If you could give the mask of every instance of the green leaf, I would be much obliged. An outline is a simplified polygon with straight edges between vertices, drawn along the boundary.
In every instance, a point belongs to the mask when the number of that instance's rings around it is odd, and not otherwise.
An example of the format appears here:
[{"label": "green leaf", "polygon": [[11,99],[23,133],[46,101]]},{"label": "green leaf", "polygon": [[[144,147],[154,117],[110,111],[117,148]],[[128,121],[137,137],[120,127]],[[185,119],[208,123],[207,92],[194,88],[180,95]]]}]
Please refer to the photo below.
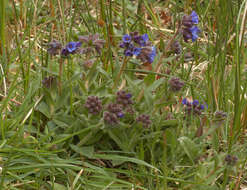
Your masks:
[{"label": "green leaf", "polygon": [[96,155],[95,153],[94,158],[102,159],[120,161],[126,162],[130,162],[141,165],[146,166],[150,168],[155,169],[155,170],[160,172],[161,171],[157,168],[146,162],[145,161],[130,157],[115,155],[98,154],[97,153]]},{"label": "green leaf", "polygon": [[70,145],[71,148],[76,152],[80,154],[89,158],[92,158],[94,153],[94,146],[89,146],[79,147],[74,145]]},{"label": "green leaf", "polygon": [[53,190],[67,190],[67,188],[63,185],[57,183],[53,183],[49,181],[48,183],[53,187]]},{"label": "green leaf", "polygon": [[44,102],[42,102],[36,107],[36,111],[37,110],[43,114],[48,118],[51,118],[50,110],[48,105]]},{"label": "green leaf", "polygon": [[177,127],[179,122],[178,120],[173,119],[171,120],[162,120],[160,124],[162,130],[164,130],[171,127]]},{"label": "green leaf", "polygon": [[199,150],[199,148],[197,146],[192,140],[185,136],[181,137],[177,140],[181,143],[180,144],[187,155],[190,159],[193,164],[194,164],[194,160],[195,160],[198,154]]}]

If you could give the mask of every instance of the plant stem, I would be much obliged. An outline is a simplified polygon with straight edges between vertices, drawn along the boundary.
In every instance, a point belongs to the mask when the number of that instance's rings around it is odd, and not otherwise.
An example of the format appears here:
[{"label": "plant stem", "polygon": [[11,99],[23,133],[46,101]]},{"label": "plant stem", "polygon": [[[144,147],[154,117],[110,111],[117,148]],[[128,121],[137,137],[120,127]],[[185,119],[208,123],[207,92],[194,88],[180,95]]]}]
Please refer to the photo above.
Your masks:
[{"label": "plant stem", "polygon": [[117,76],[114,82],[113,90],[114,89],[115,89],[118,83],[118,82],[120,79],[123,72],[126,67],[127,63],[128,60],[126,56],[125,55],[123,62],[123,63]]}]

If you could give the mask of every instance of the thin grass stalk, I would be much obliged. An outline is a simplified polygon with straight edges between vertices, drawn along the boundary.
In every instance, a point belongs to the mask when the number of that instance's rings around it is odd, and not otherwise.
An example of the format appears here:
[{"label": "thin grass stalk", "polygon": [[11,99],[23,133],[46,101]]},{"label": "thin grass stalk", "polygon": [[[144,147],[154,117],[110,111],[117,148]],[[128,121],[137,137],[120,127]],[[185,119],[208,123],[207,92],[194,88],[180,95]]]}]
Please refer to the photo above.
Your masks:
[{"label": "thin grass stalk", "polygon": [[14,93],[16,88],[17,88],[17,80],[19,75],[19,71],[16,72],[18,73],[16,73],[12,83],[11,84],[11,85],[8,90],[8,93],[4,100],[2,100],[2,101],[0,109],[1,116],[0,117],[1,136],[4,141],[5,139],[5,129],[6,125],[5,123],[6,121],[5,116],[6,118],[5,111],[7,108],[9,104],[9,100],[10,102],[11,100],[12,93]]},{"label": "thin grass stalk", "polygon": [[62,88],[62,80],[63,66],[63,60],[61,57],[59,60],[59,78],[58,87],[59,93],[61,96]]},{"label": "thin grass stalk", "polygon": [[114,36],[113,21],[112,14],[113,16],[113,9],[112,4],[113,4],[112,0],[109,0],[109,4],[108,15],[108,28],[109,32],[108,30],[109,33],[108,38],[109,36],[109,40],[111,44],[111,45],[115,46]]},{"label": "thin grass stalk", "polygon": [[126,23],[126,7],[125,0],[122,0],[122,12],[123,26],[123,34],[126,34],[127,30]]},{"label": "thin grass stalk", "polygon": [[241,129],[241,109],[240,100],[241,96],[240,92],[241,84],[241,74],[240,57],[240,53],[241,45],[239,42],[239,38],[238,38],[240,30],[240,22],[241,12],[243,8],[246,1],[244,1],[241,6],[239,12],[236,27],[236,37],[234,57],[235,67],[235,80],[234,99],[234,111],[233,130],[233,135],[230,140],[230,145],[229,149],[231,149],[232,142],[235,137],[239,132]]},{"label": "thin grass stalk", "polygon": [[162,189],[166,190],[168,189],[167,182],[167,172],[168,174],[167,169],[167,139],[165,131],[163,134],[163,149],[162,164],[162,169],[164,177],[162,181],[162,185],[163,187]]},{"label": "thin grass stalk", "polygon": [[106,53],[107,55],[107,62],[110,62],[110,67],[111,65],[110,69],[107,63],[105,66],[105,70],[111,70],[112,76],[114,72],[114,66],[113,59],[112,54],[113,56],[112,49],[112,45],[113,47],[115,43],[114,40],[114,32],[113,27],[112,12],[113,14],[112,0],[108,0],[109,2],[106,10],[106,14],[107,22],[105,22],[107,33],[107,40],[108,48]]},{"label": "thin grass stalk", "polygon": [[[87,14],[90,21],[89,22],[86,22],[87,27],[88,25],[89,32],[96,32],[96,28],[93,22],[91,22],[91,20],[95,20],[94,19],[91,14],[90,11],[90,9],[88,5],[88,1],[86,0],[84,0],[85,9],[87,10]],[[85,18],[84,19],[85,21]]]},{"label": "thin grass stalk", "polygon": [[5,54],[5,45],[6,41],[5,36],[5,24],[6,8],[6,2],[5,0],[1,0],[0,3],[0,28],[1,26],[0,31],[0,37],[1,41],[0,42],[1,54],[5,56],[6,52]]},{"label": "thin grass stalk", "polygon": [[[8,71],[8,66],[9,68],[7,57],[7,51],[6,38],[5,34],[6,36],[5,26],[6,28],[6,2],[5,0],[1,0],[0,3],[0,55],[2,55],[1,60],[2,58],[2,66],[6,74],[7,77]],[[3,77],[5,77],[4,75]]]},{"label": "thin grass stalk", "polygon": [[66,31],[65,22],[64,11],[64,7],[61,6],[61,4],[60,0],[57,0],[59,10],[61,18],[62,28],[62,32],[61,30],[63,38],[63,42],[67,41],[66,40]]},{"label": "thin grass stalk", "polygon": [[141,17],[142,19],[143,14],[142,10],[143,0],[138,0],[137,13],[138,16],[139,14],[138,21],[139,25],[139,29],[141,33],[144,33],[144,27]]},{"label": "thin grass stalk", "polygon": [[[100,0],[100,8],[99,15],[100,13],[99,17],[99,21],[103,22],[102,23],[101,27],[102,25],[102,27],[104,38],[104,39],[108,39],[107,26],[108,23],[106,13],[105,0]],[[109,58],[108,56],[105,60],[104,58],[103,65],[103,66],[106,70],[108,68],[108,64]],[[109,44],[108,40],[106,46],[108,46],[108,42]]]},{"label": "thin grass stalk", "polygon": [[25,80],[25,70],[23,62],[24,62],[23,60],[20,44],[18,36],[18,25],[17,20],[18,22],[18,16],[16,6],[14,0],[12,0],[12,6],[14,10],[15,16],[15,39],[17,47],[18,54],[20,62],[20,66],[22,77],[23,81],[24,79],[23,83],[24,93],[26,92],[25,87],[26,89]]}]

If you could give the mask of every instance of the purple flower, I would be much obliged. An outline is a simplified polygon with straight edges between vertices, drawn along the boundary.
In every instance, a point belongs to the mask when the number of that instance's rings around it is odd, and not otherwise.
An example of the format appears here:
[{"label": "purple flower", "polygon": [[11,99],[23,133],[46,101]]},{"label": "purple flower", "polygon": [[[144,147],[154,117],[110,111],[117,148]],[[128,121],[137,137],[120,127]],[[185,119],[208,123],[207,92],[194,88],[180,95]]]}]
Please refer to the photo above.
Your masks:
[{"label": "purple flower", "polygon": [[206,109],[205,108],[205,107],[202,103],[200,106],[201,111],[202,110]]},{"label": "purple flower", "polygon": [[84,48],[79,52],[82,54],[89,54],[90,52],[94,52],[93,50],[94,48],[99,55],[101,53],[101,49],[104,47],[105,41],[105,40],[99,38],[100,36],[97,32],[96,34],[92,34],[80,36],[78,38],[80,42],[84,43]]},{"label": "purple flower", "polygon": [[55,55],[59,54],[60,50],[61,52],[62,44],[58,41],[54,40],[48,44],[49,48],[48,47],[47,52],[51,55]]},{"label": "purple flower", "polygon": [[126,47],[126,43],[122,42],[119,46],[121,48],[122,48]]},{"label": "purple flower", "polygon": [[181,31],[185,42],[188,42],[189,39],[191,39],[193,43],[198,38],[198,34],[200,31],[200,29],[196,26],[195,25],[199,23],[199,18],[196,12],[195,11],[191,11],[193,12],[189,15],[184,15],[182,21],[182,26],[183,26]]},{"label": "purple flower", "polygon": [[149,39],[147,34],[143,34],[139,39],[139,45],[143,47],[144,45],[145,47]]},{"label": "purple flower", "polygon": [[133,53],[132,51],[133,55],[137,55],[136,56],[140,54],[141,50],[141,48],[136,47],[135,49],[134,47]]},{"label": "purple flower", "polygon": [[127,34],[125,34],[122,39],[123,42],[126,43],[130,43],[131,41],[131,36]]},{"label": "purple flower", "polygon": [[127,49],[124,51],[125,56],[133,56],[133,54],[131,50]]},{"label": "purple flower", "polygon": [[61,52],[61,55],[66,57],[67,55],[68,57],[69,53],[67,49],[65,48],[63,48]]},{"label": "purple flower", "polygon": [[117,98],[116,96],[117,103],[123,105],[123,107],[127,108],[126,107],[131,105],[132,103],[133,105],[133,100],[131,99],[132,95],[131,93],[127,93],[126,91],[121,90],[117,92]]},{"label": "purple flower", "polygon": [[156,49],[153,45],[152,47],[151,44],[149,41],[148,35],[147,34],[139,35],[138,32],[131,32],[129,36],[129,34],[125,34],[122,38],[122,41],[119,46],[120,48],[124,48],[124,55],[126,56],[130,56],[130,57],[134,55],[137,56],[136,58],[141,60],[142,62],[147,63],[151,63],[153,62],[156,55]]},{"label": "purple flower", "polygon": [[196,12],[194,11],[192,11],[191,16],[190,14],[192,23],[197,24],[199,23],[199,18]]},{"label": "purple flower", "polygon": [[194,27],[190,28],[190,33],[191,31],[192,37],[191,35],[192,42],[196,41],[197,37],[198,39],[198,34],[200,31],[198,27],[196,26],[192,26]]},{"label": "purple flower", "polygon": [[117,114],[118,118],[123,118],[124,117],[124,113],[120,112],[118,113]]},{"label": "purple flower", "polygon": [[183,86],[184,86],[184,82],[180,80],[180,79],[176,77],[172,77],[168,82],[169,82],[169,85],[172,92],[176,92],[180,91]]},{"label": "purple flower", "polygon": [[152,50],[150,54],[149,55],[149,63],[152,63],[154,61],[156,54],[156,50],[155,46],[152,46]]},{"label": "purple flower", "polygon": [[205,103],[200,105],[200,109],[203,110],[206,108],[208,108],[208,105]]},{"label": "purple flower", "polygon": [[191,103],[195,106],[199,105],[199,101],[197,100],[195,100]]},{"label": "purple flower", "polygon": [[182,101],[182,104],[185,105],[186,105],[188,101],[187,100],[185,97]]},{"label": "purple flower", "polygon": [[203,104],[199,104],[199,101],[197,100],[195,100],[191,102],[189,101],[185,98],[182,100],[182,104],[185,105],[185,110],[186,114],[191,115],[191,114],[196,115],[201,115],[202,110],[206,109],[205,108],[205,105]]},{"label": "purple flower", "polygon": [[66,47],[66,49],[69,53],[73,53],[81,46],[81,42],[70,42],[66,45],[65,49]]},{"label": "purple flower", "polygon": [[126,93],[126,98],[128,98],[128,99],[132,97],[132,94],[128,93],[127,95]]}]

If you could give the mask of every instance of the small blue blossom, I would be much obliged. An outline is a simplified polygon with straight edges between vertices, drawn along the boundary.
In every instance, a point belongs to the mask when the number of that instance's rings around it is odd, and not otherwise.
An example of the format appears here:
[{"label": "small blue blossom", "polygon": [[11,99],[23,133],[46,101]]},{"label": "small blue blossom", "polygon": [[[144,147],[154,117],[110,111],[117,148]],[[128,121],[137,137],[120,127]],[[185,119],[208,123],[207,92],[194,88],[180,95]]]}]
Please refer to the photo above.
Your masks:
[{"label": "small blue blossom", "polygon": [[152,43],[149,42],[149,38],[147,34],[139,35],[138,32],[131,32],[130,35],[128,34],[123,35],[122,40],[122,41],[119,46],[119,47],[124,49],[124,55],[127,56],[131,57],[134,55],[135,55],[137,59],[141,60],[141,62],[146,63],[151,63],[154,61],[156,54],[156,48],[150,44]]},{"label": "small blue blossom", "polygon": [[122,48],[124,48],[126,45],[127,44],[123,42],[121,43],[120,43],[119,47]]},{"label": "small blue blossom", "polygon": [[73,53],[74,52],[81,46],[81,42],[70,42],[66,45],[65,49],[66,48],[69,53]]},{"label": "small blue blossom", "polygon": [[137,55],[136,56],[140,54],[141,50],[141,48],[136,48],[138,47],[134,48],[133,53],[133,55]]},{"label": "small blue blossom", "polygon": [[120,118],[123,118],[124,117],[124,113],[120,112],[118,114],[117,112],[117,116]]},{"label": "small blue blossom", "polygon": [[126,43],[130,43],[131,41],[131,36],[127,34],[125,34],[122,39],[123,42]]},{"label": "small blue blossom", "polygon": [[199,22],[199,18],[196,12],[194,11],[193,10],[191,14],[190,17],[191,15],[191,20],[193,23],[194,24],[198,24]]},{"label": "small blue blossom", "polygon": [[189,39],[191,39],[193,43],[198,38],[198,34],[200,31],[200,29],[196,26],[199,22],[199,18],[196,12],[195,11],[191,11],[193,12],[189,15],[184,15],[182,22],[182,34],[185,42],[188,42]]},{"label": "small blue blossom", "polygon": [[126,94],[126,98],[128,98],[128,99],[132,97],[132,94],[128,93]]},{"label": "small blue blossom", "polygon": [[185,107],[186,114],[191,115],[191,114],[196,115],[201,115],[202,110],[206,109],[205,108],[206,105],[207,107],[206,103],[204,106],[204,104],[200,104],[198,100],[193,100],[192,102],[188,101],[185,97],[182,101],[182,104],[186,106]]},{"label": "small blue blossom", "polygon": [[142,38],[144,42],[148,42],[149,39],[148,34],[147,35],[146,33],[142,35]]},{"label": "small blue blossom", "polygon": [[156,54],[156,50],[155,46],[152,46],[152,50],[150,54],[149,55],[149,63],[152,63],[154,61]]},{"label": "small blue blossom", "polygon": [[133,54],[131,50],[127,49],[124,51],[125,56],[133,56]]},{"label": "small blue blossom", "polygon": [[202,103],[200,106],[201,111],[202,110],[206,109],[205,108],[205,107]]},{"label": "small blue blossom", "polygon": [[182,101],[182,104],[185,105],[186,105],[188,101],[187,100],[185,97]]},{"label": "small blue blossom", "polygon": [[197,100],[195,100],[191,103],[195,106],[199,105],[199,101]]},{"label": "small blue blossom", "polygon": [[196,26],[194,26],[191,28],[190,29],[192,36],[191,35],[192,42],[196,41],[197,37],[198,39],[198,34],[200,31],[198,27]]},{"label": "small blue blossom", "polygon": [[203,111],[204,109],[209,107],[208,106],[205,102],[204,104],[201,104],[200,107]]},{"label": "small blue blossom", "polygon": [[146,46],[147,43],[149,39],[147,34],[144,34],[140,37],[139,42],[140,46],[143,46],[141,47]]}]

